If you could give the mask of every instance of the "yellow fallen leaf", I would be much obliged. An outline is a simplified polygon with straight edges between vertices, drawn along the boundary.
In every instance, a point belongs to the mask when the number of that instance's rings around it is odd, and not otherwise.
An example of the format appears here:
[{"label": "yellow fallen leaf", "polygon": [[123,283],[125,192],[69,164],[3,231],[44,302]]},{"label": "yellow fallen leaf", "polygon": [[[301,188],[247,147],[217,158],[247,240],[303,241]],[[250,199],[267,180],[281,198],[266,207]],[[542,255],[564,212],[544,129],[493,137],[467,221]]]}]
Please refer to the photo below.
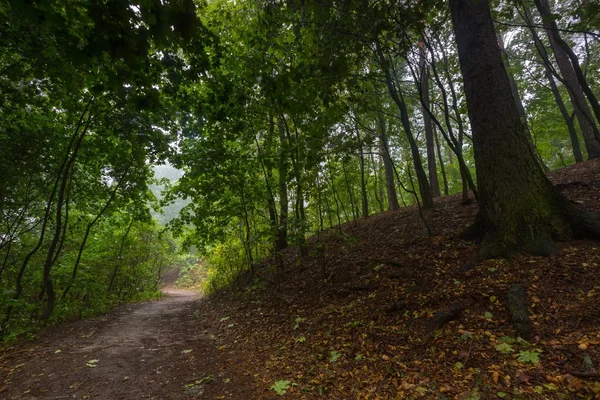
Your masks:
[{"label": "yellow fallen leaf", "polygon": [[492,377],[494,384],[498,384],[499,377],[499,373],[496,371],[495,371],[492,373]]}]

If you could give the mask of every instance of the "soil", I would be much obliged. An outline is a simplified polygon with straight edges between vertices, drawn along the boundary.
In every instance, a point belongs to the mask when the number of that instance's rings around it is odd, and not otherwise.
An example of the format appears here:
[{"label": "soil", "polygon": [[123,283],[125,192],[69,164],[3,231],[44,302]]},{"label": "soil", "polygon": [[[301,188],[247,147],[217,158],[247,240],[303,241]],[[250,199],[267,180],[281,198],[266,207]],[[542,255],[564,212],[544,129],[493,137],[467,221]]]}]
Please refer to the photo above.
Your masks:
[{"label": "soil", "polygon": [[201,298],[197,294],[170,288],[165,291],[167,298],[163,300],[120,307],[103,316],[62,325],[45,330],[33,344],[22,345],[18,349],[9,349],[0,359],[3,384],[0,388],[0,399],[160,399],[221,398],[243,399],[249,379],[244,375],[229,377],[225,370],[235,361],[226,353],[218,351],[219,339],[202,323],[197,312]]},{"label": "soil", "polygon": [[[560,251],[551,257],[534,257],[522,253],[509,260],[488,260],[477,263],[478,244],[462,240],[459,234],[472,222],[477,209],[475,205],[461,205],[460,195],[437,198],[435,210],[424,213],[434,234],[429,236],[414,207],[378,214],[333,228],[309,239],[305,257],[292,247],[281,253],[281,260],[267,260],[257,268],[255,277],[242,276],[234,287],[204,298],[176,291],[166,300],[122,307],[105,316],[58,326],[43,331],[33,343],[20,344],[0,354],[0,397],[15,399],[99,398],[104,399],[169,399],[192,398],[273,399],[278,397],[304,399],[600,399],[600,243],[593,240],[574,240],[559,243]],[[553,172],[550,177],[570,200],[600,213],[600,161],[589,161]],[[518,338],[508,307],[508,295],[514,287],[522,287],[532,335],[526,341]]]}]

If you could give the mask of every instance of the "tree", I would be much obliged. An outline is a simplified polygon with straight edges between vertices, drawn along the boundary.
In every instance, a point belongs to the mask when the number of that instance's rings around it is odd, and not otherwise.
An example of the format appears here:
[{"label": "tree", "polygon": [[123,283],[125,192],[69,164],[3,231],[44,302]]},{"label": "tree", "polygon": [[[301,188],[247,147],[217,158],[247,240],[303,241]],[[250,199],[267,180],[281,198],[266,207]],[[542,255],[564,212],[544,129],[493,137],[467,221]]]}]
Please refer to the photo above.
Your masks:
[{"label": "tree", "polygon": [[579,64],[577,57],[568,44],[562,39],[557,25],[554,20],[547,0],[535,0],[535,3],[541,15],[559,68],[561,72],[571,100],[574,106],[576,116],[584,138],[584,142],[590,159],[600,157],[600,132],[587,103],[586,96],[590,102],[598,120],[600,123],[600,107],[596,98],[587,83]]},{"label": "tree", "polygon": [[488,2],[473,0],[451,0],[450,5],[472,129],[478,186],[480,194],[480,209],[475,222],[469,233],[480,236],[482,240],[480,257],[497,257],[510,256],[519,249],[537,255],[548,255],[556,249],[553,239],[579,235],[600,235],[600,216],[582,209],[568,202],[550,182],[539,165],[528,141],[527,134],[516,107],[505,67],[496,40],[496,36]]}]

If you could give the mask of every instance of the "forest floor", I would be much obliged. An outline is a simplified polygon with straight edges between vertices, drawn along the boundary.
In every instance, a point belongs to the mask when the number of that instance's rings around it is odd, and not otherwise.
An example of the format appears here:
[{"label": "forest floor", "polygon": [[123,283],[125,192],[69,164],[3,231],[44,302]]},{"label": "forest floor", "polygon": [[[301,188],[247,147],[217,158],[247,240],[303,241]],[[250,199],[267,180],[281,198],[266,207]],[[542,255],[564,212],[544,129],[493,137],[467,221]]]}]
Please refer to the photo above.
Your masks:
[{"label": "forest floor", "polygon": [[[436,209],[425,213],[434,234],[428,235],[414,207],[378,214],[311,238],[304,258],[292,247],[282,254],[283,270],[274,259],[258,267],[258,279],[206,298],[183,293],[172,293],[167,300],[120,307],[107,315],[50,328],[40,333],[34,342],[20,344],[0,353],[0,396],[9,399],[98,399],[181,399],[185,398],[228,399],[267,399],[276,397],[306,399],[553,399],[600,399],[600,242],[583,240],[560,243],[560,251],[548,258],[519,255],[509,260],[490,260],[474,263],[478,245],[459,239],[459,234],[474,219],[476,205],[461,205],[459,195],[436,199]],[[553,172],[550,177],[570,200],[600,212],[600,160],[579,164]],[[517,339],[506,304],[507,293],[516,283],[524,287],[533,334],[528,341]]]}]

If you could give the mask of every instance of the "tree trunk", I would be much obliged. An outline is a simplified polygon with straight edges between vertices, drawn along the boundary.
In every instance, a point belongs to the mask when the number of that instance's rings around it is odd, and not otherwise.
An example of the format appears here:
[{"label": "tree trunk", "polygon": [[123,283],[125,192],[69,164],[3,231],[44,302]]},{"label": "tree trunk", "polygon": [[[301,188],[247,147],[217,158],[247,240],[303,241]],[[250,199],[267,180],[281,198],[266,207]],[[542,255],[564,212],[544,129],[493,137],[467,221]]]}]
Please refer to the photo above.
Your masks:
[{"label": "tree trunk", "polygon": [[382,116],[379,114],[380,136],[380,142],[381,153],[383,160],[386,184],[386,188],[388,203],[388,210],[398,210],[400,207],[398,201],[395,183],[393,167],[390,155],[388,151],[389,146],[387,141],[386,126]]},{"label": "tree trunk", "polygon": [[422,111],[425,131],[427,155],[427,162],[430,186],[432,197],[440,197],[439,181],[437,173],[435,150],[435,145],[433,127],[430,114],[429,80],[429,68],[426,63],[425,56],[424,42],[421,38],[419,42],[420,51],[419,52],[420,57],[419,61],[421,93],[423,98],[422,104],[423,112]]},{"label": "tree trunk", "polygon": [[[501,52],[502,59],[504,63],[506,69],[511,91],[516,105],[519,116],[528,135],[530,132],[527,122],[527,117],[517,85],[513,75],[510,69],[510,61],[504,45],[503,37],[501,33],[497,33],[497,42]],[[528,139],[531,141],[531,138]]]},{"label": "tree trunk", "polygon": [[360,155],[360,162],[361,184],[361,200],[363,218],[367,218],[369,214],[368,204],[367,187],[365,175],[365,161],[364,156],[363,143],[361,139],[358,124],[358,115],[355,115],[355,129],[357,137],[359,147]]},{"label": "tree trunk", "polygon": [[569,114],[563,100],[554,78],[548,54],[533,24],[533,19],[528,4],[524,1],[522,5],[524,13],[523,17],[533,37],[535,46],[544,64],[545,76],[548,81],[556,103],[559,110],[567,126],[572,146],[573,154],[576,162],[582,162],[583,158],[578,138],[573,119]]},{"label": "tree trunk", "polygon": [[355,203],[352,185],[351,185],[347,174],[346,165],[344,161],[342,159],[342,167],[344,179],[346,186],[347,192],[350,200],[353,219],[354,223],[358,217],[357,212],[357,208],[355,207]]},{"label": "tree trunk", "polygon": [[287,239],[287,228],[288,206],[287,181],[287,150],[285,130],[283,125],[284,123],[280,117],[278,123],[279,138],[280,142],[278,171],[279,173],[279,194],[280,212],[277,236],[276,251],[280,251],[287,247],[288,244]]},{"label": "tree trunk", "polygon": [[434,127],[434,136],[438,158],[439,163],[443,181],[444,195],[448,195],[449,194],[449,190],[446,172],[445,169],[442,156],[441,148],[437,132],[437,131]]},{"label": "tree trunk", "polygon": [[450,4],[464,86],[473,135],[473,145],[476,165],[480,207],[476,222],[470,232],[482,236],[480,254],[482,258],[511,256],[519,249],[537,255],[548,255],[557,249],[552,239],[569,237],[572,233],[600,235],[600,215],[586,211],[571,204],[557,191],[544,174],[528,142],[527,134],[520,118],[511,92],[509,80],[497,45],[495,32],[488,2],[479,0],[451,0]]},{"label": "tree trunk", "polygon": [[375,43],[380,65],[386,77],[386,84],[389,93],[400,112],[400,117],[402,125],[408,140],[415,170],[417,177],[422,203],[424,209],[432,209],[434,204],[429,183],[421,159],[418,146],[412,132],[408,111],[399,87],[396,87],[389,66],[389,60],[385,59],[379,40],[375,37]]},{"label": "tree trunk", "polygon": [[376,162],[374,151],[371,146],[369,150],[373,172],[375,179],[374,192],[374,196],[379,206],[379,211],[382,212],[384,211],[384,207],[383,203],[384,199],[384,194],[383,187],[381,183],[381,175],[380,173],[381,169],[380,164],[381,166],[381,157]]},{"label": "tree trunk", "polygon": [[[292,169],[294,173],[294,177],[296,184],[295,208],[296,222],[295,224],[296,236],[299,243],[301,255],[305,256],[305,231],[304,227],[305,221],[304,198],[300,167],[299,142],[299,137],[296,124],[292,119],[293,124],[294,122],[295,142],[290,151],[290,157],[292,164]],[[284,116],[282,116],[289,146],[292,144],[290,129],[286,121]]]},{"label": "tree trunk", "polygon": [[560,71],[565,82],[564,82],[575,110],[575,114],[577,118],[584,140],[589,159],[600,157],[600,144],[599,139],[600,133],[588,105],[583,89],[577,76],[574,64],[571,63],[569,56],[560,42],[563,42],[557,29],[556,23],[550,21],[550,12],[548,3],[544,0],[535,0],[535,3],[543,19],[543,24],[547,31],[548,37]]},{"label": "tree trunk", "polygon": [[126,231],[121,240],[118,258],[114,269],[107,287],[107,292],[111,292],[116,277],[124,256],[124,252],[125,242],[127,238],[134,223],[134,218],[132,217],[130,222],[127,227]]},{"label": "tree trunk", "polygon": [[[548,23],[552,29],[548,30],[556,44],[562,49],[569,59],[573,68],[577,80],[583,92],[584,92],[598,122],[600,122],[600,104],[594,93],[587,82],[585,75],[580,65],[578,58],[566,41],[563,40],[547,0],[535,0],[536,5],[545,23]],[[595,132],[595,138],[600,144],[600,134],[598,134],[598,129]]]},{"label": "tree trunk", "polygon": [[462,183],[462,204],[470,204],[469,193],[469,187],[473,191],[474,197],[478,202],[478,192],[468,167],[464,159],[462,147],[464,136],[464,127],[461,114],[458,107],[458,97],[455,90],[452,76],[447,66],[448,60],[443,46],[440,46],[444,63],[443,72],[449,84],[452,101],[452,108],[457,125],[458,131],[457,137],[453,134],[454,130],[450,118],[450,107],[448,103],[448,97],[443,83],[438,74],[436,66],[436,59],[433,48],[428,42],[425,42],[430,51],[432,59],[431,66],[434,79],[441,93],[444,107],[444,116],[447,133],[445,132],[443,127],[434,116],[430,114],[453,153],[457,156]]},{"label": "tree trunk", "polygon": [[86,123],[74,144],[72,152],[67,163],[64,168],[58,192],[55,219],[55,231],[49,247],[47,253],[43,268],[42,281],[43,286],[42,295],[44,291],[48,299],[40,320],[45,320],[49,319],[54,307],[56,295],[51,277],[51,271],[56,259],[56,255],[62,250],[59,244],[61,233],[64,227],[66,234],[66,226],[67,221],[62,222],[63,214],[63,207],[65,204],[65,198],[68,194],[68,185],[80,147],[91,123],[92,117],[90,114]]}]

